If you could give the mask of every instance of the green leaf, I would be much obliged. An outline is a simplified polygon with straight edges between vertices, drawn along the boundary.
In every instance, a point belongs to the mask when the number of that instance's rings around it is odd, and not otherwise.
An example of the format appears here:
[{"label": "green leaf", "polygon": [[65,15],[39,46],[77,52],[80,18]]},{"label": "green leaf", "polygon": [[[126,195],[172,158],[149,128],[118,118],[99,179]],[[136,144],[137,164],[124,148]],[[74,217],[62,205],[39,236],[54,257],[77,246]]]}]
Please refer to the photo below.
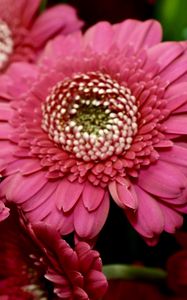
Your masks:
[{"label": "green leaf", "polygon": [[44,11],[46,8],[47,4],[47,0],[43,0],[41,3],[40,8],[40,12]]},{"label": "green leaf", "polygon": [[110,265],[104,265],[103,268],[103,272],[107,278],[109,281],[109,279],[113,279],[140,280],[152,281],[156,282],[165,281],[167,276],[167,272],[163,270],[158,268],[154,268],[139,266],[126,265],[118,264],[112,264]]},{"label": "green leaf", "polygon": [[160,21],[163,27],[164,31],[164,39],[169,40],[186,40],[187,38],[187,1],[185,0],[160,0],[156,2],[155,13],[156,18]]}]

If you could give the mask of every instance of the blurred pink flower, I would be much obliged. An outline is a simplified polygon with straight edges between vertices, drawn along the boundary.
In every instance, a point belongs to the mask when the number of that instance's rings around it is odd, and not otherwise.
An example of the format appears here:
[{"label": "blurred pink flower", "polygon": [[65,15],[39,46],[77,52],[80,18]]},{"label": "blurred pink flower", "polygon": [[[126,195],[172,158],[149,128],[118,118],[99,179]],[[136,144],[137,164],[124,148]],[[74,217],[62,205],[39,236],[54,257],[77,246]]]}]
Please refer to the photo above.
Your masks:
[{"label": "blurred pink flower", "polygon": [[44,277],[53,283],[55,296],[52,299],[56,299],[55,294],[61,299],[76,300],[96,300],[103,296],[107,288],[107,282],[105,277],[102,272],[102,263],[98,252],[90,249],[89,245],[83,242],[78,242],[74,250],[63,240],[58,232],[50,226],[42,223],[35,224],[34,226],[26,225],[24,232],[13,212],[8,219],[0,224],[0,279],[0,298],[6,295],[10,297],[4,299],[21,299],[25,300],[30,299],[36,300],[43,299],[47,299],[48,292],[46,288],[48,286],[44,281]]},{"label": "blurred pink flower", "polygon": [[78,29],[82,26],[82,22],[77,17],[75,9],[73,7],[66,5],[58,5],[47,10],[39,16],[37,18],[36,14],[42,1],[40,0],[21,0],[17,1],[11,0],[0,0],[0,74],[11,63],[15,61],[24,61],[22,60],[32,61],[36,59],[36,55],[50,38],[60,33],[67,34]]},{"label": "blurred pink flower", "polygon": [[183,223],[181,213],[187,212],[187,146],[186,142],[187,126],[187,54],[184,46],[176,42],[161,43],[161,29],[159,23],[152,20],[144,22],[128,20],[114,26],[104,22],[96,24],[83,35],[79,31],[66,37],[61,36],[50,42],[42,56],[39,67],[21,63],[14,64],[0,82],[0,95],[2,100],[0,104],[0,145],[1,169],[5,178],[1,185],[1,196],[18,204],[32,223],[42,220],[53,224],[63,235],[75,231],[78,236],[85,239],[92,239],[98,234],[106,220],[109,208],[109,194],[124,211],[132,225],[150,244],[154,244],[163,230],[172,233]]}]

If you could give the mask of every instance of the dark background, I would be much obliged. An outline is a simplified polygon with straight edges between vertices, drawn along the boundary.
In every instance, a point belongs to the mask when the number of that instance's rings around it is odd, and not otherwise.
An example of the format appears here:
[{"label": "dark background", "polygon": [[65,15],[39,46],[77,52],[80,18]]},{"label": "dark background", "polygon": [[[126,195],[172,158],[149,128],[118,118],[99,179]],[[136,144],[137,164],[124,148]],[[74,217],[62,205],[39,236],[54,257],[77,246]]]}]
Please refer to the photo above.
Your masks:
[{"label": "dark background", "polygon": [[119,22],[127,18],[134,18],[138,19],[143,20],[147,19],[153,16],[153,5],[148,2],[150,1],[142,0],[102,0],[76,0],[60,1],[49,0],[48,3],[50,5],[57,3],[62,3],[62,2],[70,4],[77,8],[79,15],[86,23],[87,27],[101,20],[107,20],[113,23]]}]

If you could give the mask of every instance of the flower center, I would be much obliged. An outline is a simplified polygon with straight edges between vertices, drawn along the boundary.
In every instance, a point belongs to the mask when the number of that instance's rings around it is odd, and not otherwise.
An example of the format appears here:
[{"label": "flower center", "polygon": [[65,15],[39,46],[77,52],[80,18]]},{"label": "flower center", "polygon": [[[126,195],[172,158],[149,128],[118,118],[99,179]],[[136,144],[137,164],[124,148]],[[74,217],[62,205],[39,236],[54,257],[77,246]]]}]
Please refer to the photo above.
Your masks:
[{"label": "flower center", "polygon": [[9,58],[13,51],[13,42],[12,35],[11,31],[8,26],[4,21],[0,20],[0,70],[1,70],[5,67],[9,60]]},{"label": "flower center", "polygon": [[42,126],[43,130],[47,132],[50,138],[60,145],[64,150],[74,154],[76,157],[85,161],[99,160],[103,160],[113,155],[123,154],[130,148],[133,138],[137,131],[137,113],[138,109],[135,98],[129,89],[119,83],[108,75],[100,72],[89,72],[85,74],[77,74],[58,83],[53,87],[51,92],[42,106],[42,111],[43,115]]}]

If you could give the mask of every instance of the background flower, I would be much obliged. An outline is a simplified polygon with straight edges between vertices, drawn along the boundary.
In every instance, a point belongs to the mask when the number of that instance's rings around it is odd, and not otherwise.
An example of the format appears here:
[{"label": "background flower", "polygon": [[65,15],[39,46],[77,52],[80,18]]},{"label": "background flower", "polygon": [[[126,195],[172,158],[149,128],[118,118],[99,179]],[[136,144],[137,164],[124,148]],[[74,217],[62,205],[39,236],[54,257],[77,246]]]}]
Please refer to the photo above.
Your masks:
[{"label": "background flower", "polygon": [[[154,244],[163,230],[172,233],[182,224],[181,212],[186,212],[186,144],[185,140],[186,130],[186,49],[179,43],[160,43],[161,35],[160,25],[155,21],[142,22],[129,20],[113,26],[106,22],[102,22],[89,29],[84,35],[77,33],[64,37],[59,37],[49,43],[40,62],[40,68],[22,64],[15,65],[3,79],[4,99],[0,106],[3,118],[0,133],[2,147],[1,156],[7,149],[2,165],[3,175],[7,178],[1,183],[2,196],[20,205],[32,223],[41,220],[51,223],[59,228],[64,235],[74,230],[80,238],[92,239],[99,233],[107,217],[109,206],[109,192],[117,204],[123,209],[132,225],[150,244]],[[35,79],[35,85],[27,90],[27,83],[21,81],[22,76]],[[11,84],[16,74],[18,83],[16,91]],[[28,93],[19,98],[20,92]],[[7,81],[9,85],[6,92]],[[6,97],[11,101],[7,102]]]},{"label": "background flower", "polygon": [[1,238],[0,248],[0,299],[10,300],[36,300],[47,299],[47,291],[45,291],[45,282],[43,276],[43,269],[34,262],[33,256],[36,259],[37,250],[34,243],[29,238],[26,233],[20,225],[18,220],[18,216],[15,210],[11,210],[11,216],[6,220],[0,224],[0,240]]},{"label": "background flower", "polygon": [[157,284],[149,283],[147,282],[135,281],[115,280],[111,280],[109,283],[109,288],[107,293],[104,298],[104,300],[112,300],[114,295],[115,295],[116,299],[121,300],[125,299],[140,300],[154,299],[155,300],[185,300],[187,299],[185,295],[182,296],[178,295],[174,295],[164,287]]},{"label": "background flower", "polygon": [[49,39],[60,33],[67,34],[76,30],[82,26],[83,22],[78,19],[75,9],[68,5],[57,5],[47,10],[38,17],[36,15],[42,0],[22,0],[18,1],[8,0],[0,0],[0,37],[1,41],[0,50],[0,72],[2,73],[9,64],[15,61],[24,61],[22,60],[34,61],[38,53]]},{"label": "background flower", "polygon": [[96,299],[100,299],[106,291],[107,287],[107,282],[105,277],[102,272],[102,265],[101,260],[97,251],[92,250],[88,244],[84,242],[77,243],[74,250],[63,240],[61,239],[59,234],[50,226],[41,224],[33,226],[31,230],[33,229],[32,233],[38,244],[45,254],[44,260],[44,264],[46,264],[47,269],[45,277],[54,284],[54,291],[61,299]]},{"label": "background flower", "polygon": [[176,238],[178,242],[182,247],[182,249],[177,251],[176,253],[169,257],[168,261],[167,262],[168,280],[168,284],[171,289],[172,290],[176,293],[182,296],[186,296],[187,294],[187,244],[186,240],[187,234],[184,232],[179,232],[176,234]]},{"label": "background flower", "polygon": [[[55,229],[48,225],[40,223],[32,227],[29,224],[25,226],[25,231],[19,223],[17,213],[13,210],[10,217],[5,221],[0,224],[0,237],[1,241],[0,248],[0,297],[9,297],[14,300],[21,299],[25,300],[30,299],[36,300],[43,299],[56,299],[56,294],[61,299],[99,299],[105,293],[107,286],[107,282],[102,272],[102,265],[101,260],[97,251],[91,250],[88,244],[81,242],[77,244],[74,250],[62,239]],[[53,289],[49,283],[49,281],[54,285],[54,295]]]}]

